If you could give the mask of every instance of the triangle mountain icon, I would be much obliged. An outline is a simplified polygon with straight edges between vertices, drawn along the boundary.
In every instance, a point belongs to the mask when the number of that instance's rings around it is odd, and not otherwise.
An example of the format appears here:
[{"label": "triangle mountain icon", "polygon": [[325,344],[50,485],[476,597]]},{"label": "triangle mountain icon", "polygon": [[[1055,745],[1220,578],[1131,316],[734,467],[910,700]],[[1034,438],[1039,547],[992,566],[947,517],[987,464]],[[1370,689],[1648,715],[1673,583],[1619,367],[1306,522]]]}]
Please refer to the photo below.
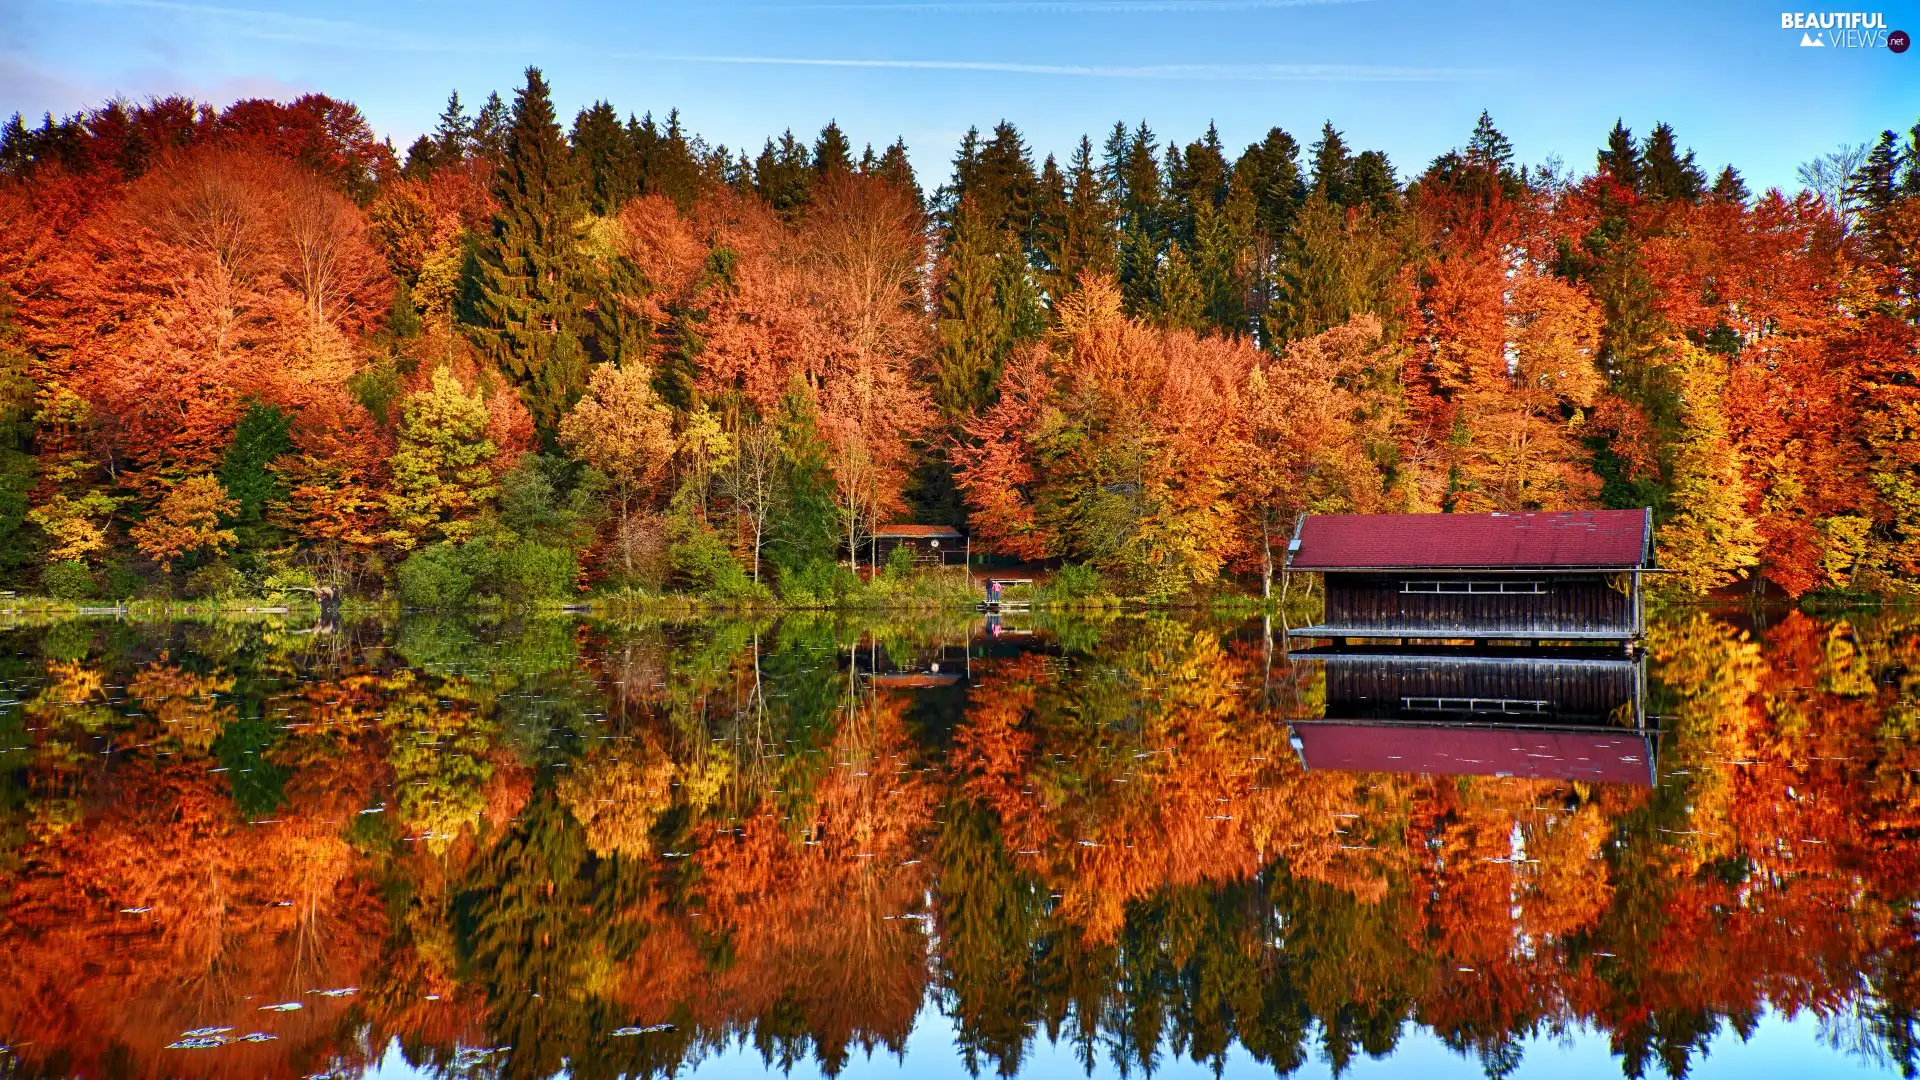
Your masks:
[{"label": "triangle mountain icon", "polygon": [[1824,41],[1818,38],[1814,38],[1809,34],[1803,32],[1803,37],[1801,43],[1801,47],[1824,47]]}]

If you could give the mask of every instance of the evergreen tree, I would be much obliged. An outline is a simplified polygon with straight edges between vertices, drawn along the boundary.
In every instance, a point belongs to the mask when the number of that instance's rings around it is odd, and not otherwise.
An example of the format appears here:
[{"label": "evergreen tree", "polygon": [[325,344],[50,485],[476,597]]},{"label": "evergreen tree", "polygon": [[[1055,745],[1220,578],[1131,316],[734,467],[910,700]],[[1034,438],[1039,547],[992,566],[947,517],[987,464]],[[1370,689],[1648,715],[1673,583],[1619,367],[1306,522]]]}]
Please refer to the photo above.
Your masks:
[{"label": "evergreen tree", "polygon": [[814,565],[834,564],[842,542],[835,510],[835,489],[831,469],[831,450],[819,429],[817,409],[803,382],[797,380],[781,398],[778,425],[782,455],[779,496],[769,522],[768,555],[784,583],[787,575]]},{"label": "evergreen tree", "polygon": [[[1398,205],[1400,189],[1392,166],[1384,152],[1369,150],[1361,153],[1353,159],[1347,205],[1366,207],[1379,214],[1391,213]],[[1506,182],[1517,185],[1519,179],[1509,170],[1505,175]]]},{"label": "evergreen tree", "polygon": [[941,194],[949,215],[957,214],[964,203],[978,227],[1011,234],[1026,252],[1032,253],[1037,243],[1033,201],[1038,180],[1024,140],[1014,126],[1004,121],[996,125],[991,138],[981,142],[977,129],[969,131],[954,162],[953,180]]},{"label": "evergreen tree", "polygon": [[1051,299],[1063,294],[1062,284],[1071,284],[1062,272],[1061,261],[1064,252],[1066,232],[1069,226],[1069,209],[1065,178],[1054,156],[1049,154],[1044,161],[1036,187],[1033,202],[1035,245],[1037,253],[1036,264],[1042,291]]},{"label": "evergreen tree", "polygon": [[865,171],[889,182],[911,194],[917,206],[925,210],[925,200],[908,158],[907,149],[903,139],[897,139],[880,156],[876,164]]},{"label": "evergreen tree", "polygon": [[1609,133],[1606,147],[1597,154],[1597,166],[1601,173],[1609,177],[1626,189],[1638,192],[1641,186],[1641,162],[1640,153],[1631,131],[1618,119],[1615,126]]},{"label": "evergreen tree", "polygon": [[808,149],[788,131],[784,132],[778,144],[769,139],[753,166],[753,187],[777,213],[788,219],[802,213],[810,198],[814,174]]},{"label": "evergreen tree", "polygon": [[830,121],[822,130],[814,146],[813,167],[817,175],[822,178],[851,173],[853,169],[850,143],[835,121]]},{"label": "evergreen tree", "polygon": [[286,497],[286,484],[272,468],[273,461],[292,449],[287,416],[278,406],[256,403],[248,408],[239,421],[218,470],[219,481],[236,506],[234,521],[240,544],[243,548],[259,547],[266,535],[266,515],[269,505]]},{"label": "evergreen tree", "polygon": [[[443,166],[460,163],[472,152],[474,139],[478,130],[476,122],[468,117],[457,91],[451,91],[447,105],[438,119],[432,141],[437,165]],[[496,94],[489,105],[498,100]]]},{"label": "evergreen tree", "polygon": [[1328,120],[1323,126],[1321,137],[1310,149],[1312,163],[1309,187],[1335,205],[1350,205],[1349,188],[1352,178],[1353,160],[1340,132]]},{"label": "evergreen tree", "polygon": [[1125,158],[1122,164],[1119,211],[1123,218],[1133,219],[1151,242],[1158,243],[1164,235],[1162,217],[1164,193],[1155,135],[1142,120],[1128,139]]},{"label": "evergreen tree", "polygon": [[1306,192],[1298,164],[1299,146],[1292,136],[1280,128],[1274,126],[1260,143],[1249,145],[1233,167],[1232,185],[1246,192],[1254,201],[1254,226],[1268,238],[1280,238],[1289,230]]},{"label": "evergreen tree", "polygon": [[470,270],[473,296],[469,321],[480,344],[518,386],[540,430],[548,436],[584,385],[587,366],[581,342],[582,218],[579,178],[553,109],[548,87],[537,68],[528,68],[526,86],[517,93],[513,117],[493,190],[497,208],[490,235],[481,241]]},{"label": "evergreen tree", "polygon": [[949,417],[959,421],[980,411],[994,400],[1001,367],[1019,342],[1038,335],[1044,327],[1038,296],[1030,281],[1025,260],[1013,248],[1008,234],[993,230],[964,206],[955,218],[947,246],[947,270],[938,325],[939,342],[936,364],[935,402]]},{"label": "evergreen tree", "polygon": [[1750,198],[1750,193],[1741,176],[1732,165],[1728,165],[1719,174],[1713,186],[1713,195],[1722,201],[1744,203]]},{"label": "evergreen tree", "polygon": [[1895,131],[1887,130],[1882,133],[1846,186],[1846,198],[1857,209],[1860,235],[1870,251],[1884,262],[1891,263],[1899,258],[1901,246],[1891,230],[1893,212],[1905,196],[1901,189],[1903,166],[1908,177],[1916,172]]},{"label": "evergreen tree", "polygon": [[1705,176],[1696,164],[1693,152],[1679,153],[1673,130],[1669,124],[1659,123],[1647,138],[1640,160],[1640,190],[1656,201],[1697,202],[1706,189]]},{"label": "evergreen tree", "polygon": [[658,128],[650,112],[637,121],[630,117],[627,125],[628,137],[634,148],[638,193],[659,194],[671,200],[683,210],[689,208],[706,183],[703,168],[685,134],[676,108],[670,111],[664,129]]},{"label": "evergreen tree", "polygon": [[1224,205],[1229,191],[1231,174],[1216,127],[1210,124],[1206,135],[1188,145],[1183,152],[1170,147],[1168,152],[1167,183],[1174,218],[1173,227],[1175,238],[1188,246],[1193,243],[1202,206],[1217,209]]},{"label": "evergreen tree", "polygon": [[1465,156],[1468,163],[1492,170],[1504,178],[1512,174],[1513,147],[1510,141],[1494,125],[1489,112],[1483,110],[1467,145]]},{"label": "evergreen tree", "polygon": [[507,108],[497,91],[490,93],[480,112],[475,118],[470,130],[471,136],[469,144],[472,153],[497,162],[505,155],[508,147],[512,119]]},{"label": "evergreen tree", "polygon": [[639,190],[639,164],[636,151],[614,109],[606,101],[599,101],[577,114],[571,137],[572,153],[581,171],[587,208],[596,215],[611,215]]},{"label": "evergreen tree", "polygon": [[424,180],[432,173],[438,156],[437,147],[433,139],[426,135],[420,135],[410,144],[401,171],[403,176],[411,180]]}]

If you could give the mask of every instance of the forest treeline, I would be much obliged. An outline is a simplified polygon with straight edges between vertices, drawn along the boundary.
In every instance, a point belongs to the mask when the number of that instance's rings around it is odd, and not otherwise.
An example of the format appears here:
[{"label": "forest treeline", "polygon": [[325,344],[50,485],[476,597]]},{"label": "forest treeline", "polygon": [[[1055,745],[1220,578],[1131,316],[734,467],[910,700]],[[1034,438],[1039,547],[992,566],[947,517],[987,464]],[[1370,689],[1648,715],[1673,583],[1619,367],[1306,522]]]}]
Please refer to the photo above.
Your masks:
[{"label": "forest treeline", "polygon": [[320,583],[446,605],[490,594],[536,600],[600,589],[831,602],[861,588],[847,562],[878,524],[904,520],[965,525],[976,553],[1089,567],[1116,593],[1153,598],[1271,584],[1275,549],[1301,512],[1474,511],[1652,506],[1675,589],[1906,594],[1920,582],[1920,130],[1889,132],[1811,191],[1752,193],[1731,165],[1710,176],[1667,125],[1609,131],[1590,171],[1522,166],[1490,117],[1417,173],[1350,145],[1330,121],[1307,146],[1279,127],[1235,155],[1212,129],[1184,145],[1137,124],[1039,161],[1012,124],[967,133],[937,189],[922,191],[902,143],[859,149],[832,123],[811,144],[787,132],[751,156],[597,102],[564,127],[538,70],[508,103],[494,94],[473,114],[454,95],[434,131],[398,154],[351,105],[318,95],[213,108],[182,99],[124,103],[0,131],[0,562],[10,585],[62,596],[257,593]]}]

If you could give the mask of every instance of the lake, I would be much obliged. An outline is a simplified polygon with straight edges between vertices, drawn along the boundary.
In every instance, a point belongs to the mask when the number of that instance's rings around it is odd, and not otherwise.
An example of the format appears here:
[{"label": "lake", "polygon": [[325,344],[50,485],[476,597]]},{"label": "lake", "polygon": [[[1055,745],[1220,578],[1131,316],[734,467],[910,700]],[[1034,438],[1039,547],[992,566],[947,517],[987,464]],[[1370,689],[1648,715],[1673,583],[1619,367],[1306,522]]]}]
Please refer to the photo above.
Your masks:
[{"label": "lake", "polygon": [[389,623],[87,621],[0,630],[0,1077],[1082,1076],[1908,1076],[1920,1059],[1920,614],[1680,610],[1656,613],[1644,651],[1296,651],[1260,620],[1164,615],[860,618],[817,616],[619,626],[577,620],[408,617]]}]

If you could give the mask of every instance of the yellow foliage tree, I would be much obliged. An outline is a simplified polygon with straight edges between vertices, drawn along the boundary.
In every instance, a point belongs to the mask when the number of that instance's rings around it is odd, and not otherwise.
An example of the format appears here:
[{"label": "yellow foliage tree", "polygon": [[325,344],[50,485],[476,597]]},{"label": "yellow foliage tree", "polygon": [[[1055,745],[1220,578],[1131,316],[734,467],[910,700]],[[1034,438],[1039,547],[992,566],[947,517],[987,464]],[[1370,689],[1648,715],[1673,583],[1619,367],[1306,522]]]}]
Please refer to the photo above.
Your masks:
[{"label": "yellow foliage tree", "polygon": [[164,573],[171,574],[173,562],[201,550],[223,551],[237,540],[234,530],[220,527],[220,520],[235,513],[237,506],[217,479],[210,475],[199,475],[184,480],[170,488],[148,518],[130,529],[130,534],[142,552],[159,562]]}]

